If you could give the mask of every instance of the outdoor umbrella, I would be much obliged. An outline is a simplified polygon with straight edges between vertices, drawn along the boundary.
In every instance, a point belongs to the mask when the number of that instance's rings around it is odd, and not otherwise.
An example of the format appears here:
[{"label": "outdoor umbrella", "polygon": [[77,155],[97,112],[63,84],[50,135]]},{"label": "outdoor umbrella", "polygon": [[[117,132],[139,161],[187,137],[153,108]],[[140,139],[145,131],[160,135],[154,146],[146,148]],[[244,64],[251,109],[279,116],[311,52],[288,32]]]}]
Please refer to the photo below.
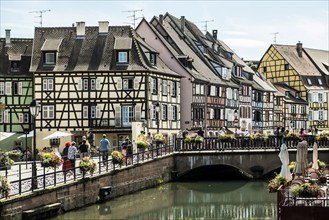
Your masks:
[{"label": "outdoor umbrella", "polygon": [[289,155],[288,150],[286,144],[283,143],[280,150],[279,157],[282,163],[281,170],[280,174],[278,174],[289,181],[292,180],[291,171],[290,173],[289,164]]},{"label": "outdoor umbrella", "polygon": [[0,141],[5,140],[5,139],[10,137],[11,136],[15,134],[16,133],[8,132],[0,132]]},{"label": "outdoor umbrella", "polygon": [[317,161],[318,159],[318,147],[317,143],[314,143],[313,148],[313,161],[312,168],[316,170],[320,169],[319,168]]},{"label": "outdoor umbrella", "polygon": [[305,174],[306,169],[307,165],[307,153],[308,145],[306,141],[305,140],[303,141],[298,143],[297,148],[296,160],[296,164],[294,169],[294,173],[297,175]]},{"label": "outdoor umbrella", "polygon": [[23,138],[27,137],[25,138],[27,138],[35,136],[34,135],[34,131],[33,130],[31,131],[26,135],[26,134],[21,135],[17,137],[18,139]]},{"label": "outdoor umbrella", "polygon": [[54,133],[43,138],[43,140],[52,139],[54,139],[64,137],[73,135],[74,134],[63,132],[58,131],[54,132]]}]

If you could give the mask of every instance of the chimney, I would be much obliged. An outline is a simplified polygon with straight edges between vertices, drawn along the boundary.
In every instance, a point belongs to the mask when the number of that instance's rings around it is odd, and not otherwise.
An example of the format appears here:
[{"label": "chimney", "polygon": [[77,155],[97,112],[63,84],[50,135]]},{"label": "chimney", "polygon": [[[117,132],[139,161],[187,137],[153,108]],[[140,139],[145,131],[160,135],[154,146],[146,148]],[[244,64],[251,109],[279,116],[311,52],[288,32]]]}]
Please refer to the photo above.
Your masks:
[{"label": "chimney", "polygon": [[84,37],[85,33],[85,22],[77,22],[76,28],[77,36],[78,37]]},{"label": "chimney", "polygon": [[159,22],[162,26],[163,24],[163,14],[160,14],[159,17]]},{"label": "chimney", "polygon": [[217,39],[217,32],[219,31],[216,30],[211,31],[213,32],[213,37],[216,41]]},{"label": "chimney", "polygon": [[297,48],[296,46],[298,56],[301,57],[302,57],[302,53],[303,49],[302,44],[300,41],[296,44]]},{"label": "chimney", "polygon": [[181,30],[183,34],[185,31],[185,16],[181,16]]},{"label": "chimney", "polygon": [[106,34],[108,33],[108,29],[109,23],[108,21],[99,21],[99,34]]},{"label": "chimney", "polygon": [[6,29],[5,32],[6,37],[5,42],[5,46],[7,47],[11,47],[11,39],[10,34],[11,30],[10,29]]}]

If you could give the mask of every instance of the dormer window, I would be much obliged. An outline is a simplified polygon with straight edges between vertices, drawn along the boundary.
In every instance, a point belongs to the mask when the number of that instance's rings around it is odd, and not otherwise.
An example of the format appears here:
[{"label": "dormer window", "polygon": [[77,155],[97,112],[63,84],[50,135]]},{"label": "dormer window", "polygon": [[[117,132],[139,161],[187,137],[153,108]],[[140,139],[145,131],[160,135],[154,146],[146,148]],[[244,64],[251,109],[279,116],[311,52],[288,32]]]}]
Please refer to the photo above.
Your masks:
[{"label": "dormer window", "polygon": [[151,65],[155,66],[156,64],[156,54],[154,53],[150,53],[150,61]]},{"label": "dormer window", "polygon": [[114,49],[116,52],[116,60],[117,64],[128,64],[129,62],[129,51],[131,50],[132,44],[132,39],[127,37],[126,38],[122,37],[123,38],[118,37],[120,38],[115,38]]},{"label": "dormer window", "polygon": [[11,61],[10,64],[10,71],[13,72],[19,72],[20,65],[20,61]]},{"label": "dormer window", "polygon": [[285,93],[285,97],[288,98],[289,98],[289,91],[286,91]]},{"label": "dormer window", "polygon": [[43,64],[46,65],[55,65],[57,60],[57,53],[59,49],[59,47],[62,41],[62,39],[46,39],[42,47],[41,46],[41,50],[43,54]]},{"label": "dormer window", "polygon": [[319,85],[323,85],[322,81],[319,77],[318,80]]},{"label": "dormer window", "polygon": [[307,81],[309,85],[312,85],[311,79],[309,78],[307,78]]},{"label": "dormer window", "polygon": [[296,92],[295,96],[296,98],[300,98],[300,93],[298,92]]}]

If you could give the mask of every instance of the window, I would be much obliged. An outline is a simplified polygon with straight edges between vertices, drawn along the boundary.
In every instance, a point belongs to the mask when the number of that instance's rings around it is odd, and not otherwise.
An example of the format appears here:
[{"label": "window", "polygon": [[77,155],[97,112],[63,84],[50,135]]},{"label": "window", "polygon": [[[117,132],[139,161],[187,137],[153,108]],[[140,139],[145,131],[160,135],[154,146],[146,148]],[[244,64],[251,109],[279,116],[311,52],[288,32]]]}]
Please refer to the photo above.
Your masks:
[{"label": "window", "polygon": [[171,95],[172,97],[176,97],[177,93],[177,85],[175,81],[171,81]]},{"label": "window", "polygon": [[312,102],[312,94],[310,93],[308,93],[308,102]]},{"label": "window", "polygon": [[44,64],[48,65],[52,65],[56,64],[56,52],[44,52]]},{"label": "window", "polygon": [[289,64],[284,64],[284,70],[289,70]]},{"label": "window", "polygon": [[167,120],[167,105],[162,105],[162,120]]},{"label": "window", "polygon": [[133,79],[129,78],[131,79],[123,79],[123,89],[126,90],[133,90],[134,86],[133,88]]},{"label": "window", "polygon": [[216,87],[214,86],[210,86],[210,96],[215,96],[216,94]]},{"label": "window", "polygon": [[54,119],[54,106],[42,106],[42,115],[44,119]]},{"label": "window", "polygon": [[88,106],[83,106],[83,109],[82,116],[84,119],[88,119]]},{"label": "window", "polygon": [[156,64],[156,54],[154,53],[150,53],[150,62],[154,67]]},{"label": "window", "polygon": [[13,82],[13,94],[16,95],[21,95],[22,93],[22,82]]},{"label": "window", "polygon": [[318,93],[318,102],[323,102],[323,94],[322,93]]},{"label": "window", "polygon": [[43,81],[43,90],[46,91],[53,91],[54,87],[54,82],[53,78],[44,78]]},{"label": "window", "polygon": [[157,79],[155,78],[151,78],[151,90],[152,94],[157,94],[158,92],[158,86]]},{"label": "window", "polygon": [[83,89],[84,91],[88,91],[88,86],[89,82],[88,84],[88,79],[83,79]]},{"label": "window", "polygon": [[19,119],[19,123],[29,123],[29,114],[27,113],[19,113],[18,115]]},{"label": "window", "polygon": [[300,98],[300,92],[296,92],[296,95],[295,93],[296,98]]},{"label": "window", "polygon": [[10,64],[10,71],[13,72],[18,72],[20,67],[20,61],[11,61]]},{"label": "window", "polygon": [[322,81],[319,77],[318,80],[319,85],[323,85]]},{"label": "window", "polygon": [[177,120],[177,106],[172,106],[171,111],[172,109],[172,120]]},{"label": "window", "polygon": [[296,105],[291,105],[291,113],[294,114],[296,113]]},{"label": "window", "polygon": [[126,51],[119,51],[117,54],[117,62],[120,63],[128,63],[128,52]]},{"label": "window", "polygon": [[301,106],[301,114],[306,114],[306,106]]},{"label": "window", "polygon": [[289,98],[289,91],[286,91],[285,93],[285,97],[288,98]]},{"label": "window", "polygon": [[266,73],[267,69],[266,67],[263,67],[263,73]]},{"label": "window", "polygon": [[319,112],[319,116],[318,117],[320,118],[317,118],[321,121],[325,120],[324,119],[323,111],[320,110]]},{"label": "window", "polygon": [[4,95],[5,93],[5,83],[4,82],[0,82],[0,95]]},{"label": "window", "polygon": [[94,78],[92,79],[90,79],[90,89],[92,90],[96,90],[96,79]]},{"label": "window", "polygon": [[125,126],[131,126],[134,116],[133,111],[133,107],[131,106],[122,106],[122,125]]},{"label": "window", "polygon": [[307,78],[307,81],[309,85],[312,85],[311,79],[309,78]]},{"label": "window", "polygon": [[163,80],[162,83],[162,93],[163,95],[167,95],[167,80]]}]

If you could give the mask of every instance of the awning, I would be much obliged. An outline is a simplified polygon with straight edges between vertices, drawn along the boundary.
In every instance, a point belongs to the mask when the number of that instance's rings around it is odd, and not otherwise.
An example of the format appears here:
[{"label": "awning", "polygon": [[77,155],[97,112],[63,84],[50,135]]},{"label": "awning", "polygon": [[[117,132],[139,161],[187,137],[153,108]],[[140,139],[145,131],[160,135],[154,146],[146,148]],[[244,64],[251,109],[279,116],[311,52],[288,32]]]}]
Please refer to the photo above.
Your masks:
[{"label": "awning", "polygon": [[117,50],[130,50],[132,46],[132,39],[130,38],[115,38],[114,49]]},{"label": "awning", "polygon": [[41,50],[44,51],[58,51],[60,45],[62,41],[62,39],[46,39],[43,45],[42,46]]}]

